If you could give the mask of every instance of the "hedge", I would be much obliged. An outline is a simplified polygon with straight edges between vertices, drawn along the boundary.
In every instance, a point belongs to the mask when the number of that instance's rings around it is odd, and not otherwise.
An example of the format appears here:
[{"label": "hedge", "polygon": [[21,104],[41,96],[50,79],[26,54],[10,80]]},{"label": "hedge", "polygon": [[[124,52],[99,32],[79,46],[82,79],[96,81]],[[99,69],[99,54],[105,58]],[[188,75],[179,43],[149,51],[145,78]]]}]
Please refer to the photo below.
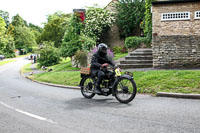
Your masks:
[{"label": "hedge", "polygon": [[125,47],[128,48],[138,48],[139,47],[141,43],[148,44],[148,39],[145,37],[138,37],[135,36],[131,37],[127,37],[125,40]]}]

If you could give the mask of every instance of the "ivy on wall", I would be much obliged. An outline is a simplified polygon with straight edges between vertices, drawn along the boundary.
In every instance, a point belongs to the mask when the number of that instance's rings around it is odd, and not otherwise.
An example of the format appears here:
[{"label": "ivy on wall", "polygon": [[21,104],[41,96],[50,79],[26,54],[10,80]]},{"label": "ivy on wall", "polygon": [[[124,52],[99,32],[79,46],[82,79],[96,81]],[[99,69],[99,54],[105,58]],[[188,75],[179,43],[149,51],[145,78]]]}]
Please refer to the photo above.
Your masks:
[{"label": "ivy on wall", "polygon": [[146,0],[145,3],[145,24],[144,31],[144,35],[148,38],[149,42],[151,42],[152,36],[152,12],[151,14],[152,1],[155,1],[153,0]]}]

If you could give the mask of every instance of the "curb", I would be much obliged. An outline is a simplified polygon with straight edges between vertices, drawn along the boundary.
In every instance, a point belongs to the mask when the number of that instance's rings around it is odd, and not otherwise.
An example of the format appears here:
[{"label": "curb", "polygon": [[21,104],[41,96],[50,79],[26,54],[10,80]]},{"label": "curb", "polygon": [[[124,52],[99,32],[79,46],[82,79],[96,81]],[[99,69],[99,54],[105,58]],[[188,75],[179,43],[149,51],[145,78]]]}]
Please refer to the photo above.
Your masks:
[{"label": "curb", "polygon": [[56,87],[64,88],[71,89],[80,90],[80,87],[74,86],[68,86],[55,84],[44,82],[37,81],[32,79],[27,76],[24,75],[21,71],[20,69],[20,74],[25,78],[34,82],[45,85]]},{"label": "curb", "polygon": [[168,97],[177,98],[192,99],[200,99],[200,94],[190,94],[176,93],[161,92],[158,92],[156,96],[159,97]]}]

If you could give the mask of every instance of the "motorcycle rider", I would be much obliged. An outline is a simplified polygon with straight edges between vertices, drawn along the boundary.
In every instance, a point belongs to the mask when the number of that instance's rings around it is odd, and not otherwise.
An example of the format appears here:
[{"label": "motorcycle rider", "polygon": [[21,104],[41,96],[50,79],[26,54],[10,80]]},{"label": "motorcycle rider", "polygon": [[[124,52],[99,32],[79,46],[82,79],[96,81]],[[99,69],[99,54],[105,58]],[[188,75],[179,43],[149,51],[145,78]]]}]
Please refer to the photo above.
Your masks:
[{"label": "motorcycle rider", "polygon": [[96,83],[95,93],[100,94],[102,93],[100,86],[100,83],[101,85],[103,79],[105,76],[106,72],[101,69],[104,68],[108,67],[108,63],[109,64],[113,66],[114,66],[114,63],[110,60],[108,59],[107,54],[107,50],[108,48],[106,44],[102,43],[98,45],[98,51],[92,56],[91,63],[91,71],[92,75],[94,75],[98,77],[97,84]]}]

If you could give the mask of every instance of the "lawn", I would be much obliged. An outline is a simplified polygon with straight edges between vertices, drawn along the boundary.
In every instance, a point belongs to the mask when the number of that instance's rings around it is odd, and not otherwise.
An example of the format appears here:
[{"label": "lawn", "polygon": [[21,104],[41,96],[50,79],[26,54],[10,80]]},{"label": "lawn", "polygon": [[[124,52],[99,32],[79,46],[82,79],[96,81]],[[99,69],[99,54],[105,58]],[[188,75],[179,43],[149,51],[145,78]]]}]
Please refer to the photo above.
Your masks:
[{"label": "lawn", "polygon": [[48,67],[48,69],[52,69],[54,73],[55,72],[70,71],[75,71],[80,70],[80,68],[72,67],[71,59],[69,58],[65,58],[67,59],[62,58],[62,59],[59,63],[59,64],[52,66]]},{"label": "lawn", "polygon": [[200,95],[200,70],[162,70],[158,71],[154,71],[138,72],[139,71],[135,72],[134,73],[135,80],[139,89],[138,88],[138,92],[143,93],[154,93],[154,94],[160,91],[166,92],[183,93],[199,93]]},{"label": "lawn", "polygon": [[5,61],[0,61],[0,66],[3,65],[13,62],[17,61],[15,60],[7,60]]},{"label": "lawn", "polygon": [[51,83],[65,85],[74,86],[78,86],[81,78],[80,77],[80,72],[78,71],[71,71],[67,72],[50,72],[38,74],[30,76],[29,78],[34,79],[38,81],[46,82]]},{"label": "lawn", "polygon": [[27,73],[32,71],[32,69],[30,68],[32,64],[33,63],[30,63],[26,65],[21,68],[21,73]]},{"label": "lawn", "polygon": [[116,54],[115,55],[115,56],[113,60],[118,60],[120,58],[124,57],[128,55],[128,53],[118,53]]},{"label": "lawn", "polygon": [[[137,85],[138,91],[140,93],[146,93],[155,94],[160,91],[164,92],[185,93],[196,93],[200,94],[200,70],[153,70],[149,71],[135,71],[133,72],[134,76],[134,79]],[[75,68],[71,66],[70,58],[61,61],[60,64],[49,67],[53,69],[53,71],[34,75],[32,75],[29,77],[35,80],[57,84],[73,86],[78,86],[81,79],[80,77],[80,73],[79,68]],[[128,54],[115,54],[115,59],[123,57],[127,55]]]},{"label": "lawn", "polygon": [[[155,94],[160,91],[166,92],[187,93],[196,93],[200,94],[200,71],[198,70],[162,70],[156,71],[152,70],[154,71],[137,71],[133,72],[134,76],[134,79],[137,85],[139,94],[140,93],[148,93]],[[78,71],[72,71],[70,72],[56,72],[44,73],[36,75],[31,76],[32,79],[35,79],[39,81],[52,83],[66,85],[74,86],[78,86],[79,83],[81,79],[80,76],[80,72]]]}]

